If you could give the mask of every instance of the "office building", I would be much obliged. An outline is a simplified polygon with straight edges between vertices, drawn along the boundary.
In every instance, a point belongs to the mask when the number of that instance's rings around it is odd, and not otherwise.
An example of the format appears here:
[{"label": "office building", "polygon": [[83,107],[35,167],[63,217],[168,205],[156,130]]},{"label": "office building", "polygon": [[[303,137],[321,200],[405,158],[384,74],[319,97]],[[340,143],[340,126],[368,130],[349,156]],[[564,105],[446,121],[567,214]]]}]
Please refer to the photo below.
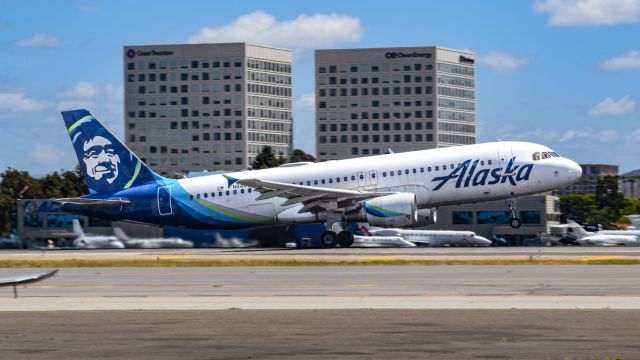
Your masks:
[{"label": "office building", "polygon": [[640,168],[623,174],[620,177],[620,191],[623,193],[624,197],[636,199],[640,199]]},{"label": "office building", "polygon": [[390,149],[395,152],[400,152],[458,145],[472,144],[476,142],[475,99],[475,57],[473,53],[431,46],[419,47],[319,50],[315,52],[316,102],[316,136],[317,156],[319,160],[340,159],[385,153]]},{"label": "office building", "polygon": [[125,120],[126,144],[156,171],[164,175],[206,170],[246,170],[265,145],[271,146],[278,155],[289,156],[292,144],[292,92],[291,69],[292,54],[290,50],[240,43],[124,46]]},{"label": "office building", "polygon": [[580,164],[582,170],[582,174],[581,178],[570,186],[555,191],[555,193],[559,195],[576,194],[596,194],[597,186],[599,180],[606,176],[618,176],[618,165],[598,164]]}]

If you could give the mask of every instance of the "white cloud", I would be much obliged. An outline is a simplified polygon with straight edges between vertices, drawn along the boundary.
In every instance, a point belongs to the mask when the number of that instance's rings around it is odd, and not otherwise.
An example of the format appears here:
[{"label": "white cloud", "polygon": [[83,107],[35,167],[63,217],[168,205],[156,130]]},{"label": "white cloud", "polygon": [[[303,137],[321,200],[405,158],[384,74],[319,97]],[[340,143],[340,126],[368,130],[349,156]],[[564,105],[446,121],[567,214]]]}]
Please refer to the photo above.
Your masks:
[{"label": "white cloud", "polygon": [[558,138],[559,143],[560,142],[566,142],[572,140],[581,138],[585,138],[589,135],[588,133],[584,131],[574,130],[568,130]]},{"label": "white cloud", "polygon": [[0,109],[9,111],[14,112],[30,112],[39,111],[43,109],[49,105],[47,101],[28,98],[24,92],[9,92],[5,93],[0,93]]},{"label": "white cloud", "polygon": [[626,96],[617,101],[616,101],[610,97],[608,97],[596,105],[589,112],[590,115],[616,115],[628,113],[634,110],[636,103],[630,96]]},{"label": "white cloud", "polygon": [[240,16],[230,24],[217,27],[203,27],[198,34],[189,38],[190,43],[227,42],[243,42],[297,48],[313,48],[332,47],[345,42],[354,42],[360,40],[364,33],[359,18],[340,14],[326,14],[300,15],[292,20],[279,21],[272,15],[263,11],[255,11],[255,12]]},{"label": "white cloud", "polygon": [[504,72],[511,72],[515,71],[531,62],[530,59],[521,57],[519,58],[512,55],[500,52],[495,51],[491,51],[486,55],[480,57],[480,61],[493,69],[497,71]]},{"label": "white cloud", "polygon": [[621,70],[636,69],[640,69],[640,51],[631,50],[623,55],[609,59],[600,65],[600,68],[606,70]]},{"label": "white cloud", "polygon": [[597,139],[601,142],[612,142],[618,139],[618,134],[615,130],[611,129],[607,130],[600,131],[597,135]]},{"label": "white cloud", "polygon": [[21,47],[47,47],[52,48],[58,46],[59,42],[57,36],[46,33],[37,33],[30,38],[21,40],[15,42],[15,45]]},{"label": "white cloud", "polygon": [[549,13],[549,25],[554,26],[606,25],[610,25],[640,22],[640,0],[546,0],[534,2],[534,10],[541,13]]},{"label": "white cloud", "polygon": [[296,110],[315,110],[315,95],[312,93],[305,93],[300,96],[296,102]]},{"label": "white cloud", "polygon": [[62,156],[66,155],[57,147],[53,145],[47,144],[36,144],[29,153],[28,157],[31,162],[40,165],[46,165],[57,164]]},{"label": "white cloud", "polygon": [[99,91],[98,86],[94,83],[86,81],[79,81],[72,87],[62,92],[61,94],[63,97],[81,99],[89,99],[93,98],[97,95]]}]

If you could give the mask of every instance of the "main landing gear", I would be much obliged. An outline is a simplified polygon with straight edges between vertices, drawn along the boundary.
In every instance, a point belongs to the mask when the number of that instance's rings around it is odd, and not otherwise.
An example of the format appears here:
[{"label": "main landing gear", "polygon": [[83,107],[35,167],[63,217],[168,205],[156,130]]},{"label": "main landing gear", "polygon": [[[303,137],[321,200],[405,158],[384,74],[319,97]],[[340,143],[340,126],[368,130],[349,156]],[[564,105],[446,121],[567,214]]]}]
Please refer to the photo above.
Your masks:
[{"label": "main landing gear", "polygon": [[338,245],[345,248],[352,246],[354,242],[354,235],[350,231],[344,230],[343,225],[339,223],[335,223],[330,226],[328,226],[331,230],[326,231],[321,234],[320,239],[320,243],[322,247],[327,248],[333,248]]},{"label": "main landing gear", "polygon": [[334,231],[326,231],[321,234],[320,239],[320,243],[322,247],[327,248],[333,248],[338,245],[345,248],[352,246],[354,242],[354,235],[349,231],[341,231],[337,233]]},{"label": "main landing gear", "polygon": [[517,217],[516,206],[517,208],[517,198],[512,194],[511,198],[506,199],[505,203],[510,216],[510,226],[515,229],[520,228],[521,224],[521,220]]}]

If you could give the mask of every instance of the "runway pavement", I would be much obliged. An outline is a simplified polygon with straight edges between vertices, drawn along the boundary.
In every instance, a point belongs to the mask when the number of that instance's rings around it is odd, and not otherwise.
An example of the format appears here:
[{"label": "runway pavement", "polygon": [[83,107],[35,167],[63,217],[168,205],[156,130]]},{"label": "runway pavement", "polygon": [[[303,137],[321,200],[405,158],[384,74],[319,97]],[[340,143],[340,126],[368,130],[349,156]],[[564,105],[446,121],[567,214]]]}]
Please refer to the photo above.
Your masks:
[{"label": "runway pavement", "polygon": [[[141,359],[390,359],[635,359],[640,353],[640,265],[536,265],[488,266],[360,266],[117,268],[62,268],[57,276],[19,290],[19,298],[13,300],[11,288],[0,289],[0,341],[3,359],[55,359],[107,357]],[[43,269],[0,269],[0,276],[43,270]]]},{"label": "runway pavement", "polygon": [[[176,268],[63,268],[55,277],[19,290],[19,298],[13,300],[10,288],[0,290],[6,297],[0,297],[0,311],[69,310],[100,310],[163,309],[184,310],[240,308],[247,309],[468,309],[640,309],[640,265],[591,266],[587,265],[533,266],[519,265],[515,266],[420,266],[224,267]],[[0,275],[25,274],[36,270],[32,269],[2,269]]]}]

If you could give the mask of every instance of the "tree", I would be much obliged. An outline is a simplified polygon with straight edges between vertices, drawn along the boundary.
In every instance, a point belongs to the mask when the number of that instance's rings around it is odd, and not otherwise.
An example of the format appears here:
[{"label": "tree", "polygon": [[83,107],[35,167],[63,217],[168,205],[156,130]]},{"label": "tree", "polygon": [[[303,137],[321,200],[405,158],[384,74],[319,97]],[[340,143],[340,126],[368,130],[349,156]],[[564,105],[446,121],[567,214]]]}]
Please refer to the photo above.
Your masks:
[{"label": "tree", "polygon": [[618,181],[618,176],[613,176],[609,175],[601,178],[598,182],[596,192],[596,205],[597,209],[604,210],[606,209],[609,216],[602,224],[605,227],[611,227],[614,222],[620,217],[620,210],[624,204],[624,196],[619,192]]},{"label": "tree", "polygon": [[275,167],[282,165],[286,161],[281,155],[277,158],[273,150],[270,146],[264,146],[261,152],[256,157],[251,166],[253,170],[254,169],[263,169]]},{"label": "tree", "polygon": [[315,162],[315,158],[311,155],[307,153],[300,149],[294,149],[289,160],[289,162],[293,163],[298,162]]},{"label": "tree", "polygon": [[571,194],[560,196],[560,208],[562,213],[569,219],[582,223],[586,222],[586,220],[596,208],[595,196],[592,194]]}]

